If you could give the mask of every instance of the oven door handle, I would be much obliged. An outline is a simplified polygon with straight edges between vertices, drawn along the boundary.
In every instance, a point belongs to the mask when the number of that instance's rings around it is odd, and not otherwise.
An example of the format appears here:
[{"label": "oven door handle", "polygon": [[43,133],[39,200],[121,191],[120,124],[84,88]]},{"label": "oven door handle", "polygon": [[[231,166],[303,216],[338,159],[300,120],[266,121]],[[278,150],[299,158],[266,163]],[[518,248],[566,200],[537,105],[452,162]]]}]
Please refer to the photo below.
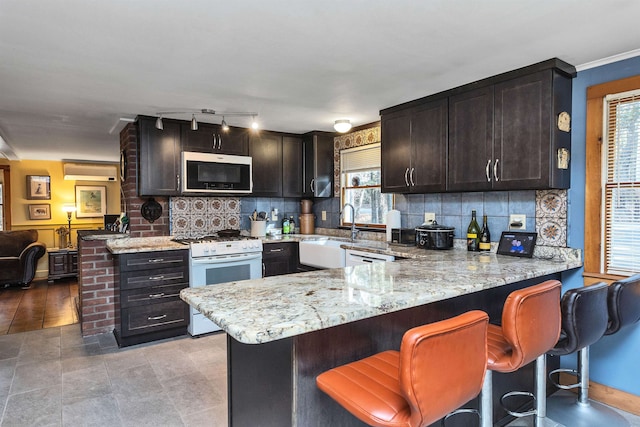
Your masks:
[{"label": "oven door handle", "polygon": [[208,257],[196,258],[192,258],[190,262],[194,265],[209,264],[218,264],[234,262],[253,260],[262,258],[262,253],[249,254],[245,254],[231,255]]}]

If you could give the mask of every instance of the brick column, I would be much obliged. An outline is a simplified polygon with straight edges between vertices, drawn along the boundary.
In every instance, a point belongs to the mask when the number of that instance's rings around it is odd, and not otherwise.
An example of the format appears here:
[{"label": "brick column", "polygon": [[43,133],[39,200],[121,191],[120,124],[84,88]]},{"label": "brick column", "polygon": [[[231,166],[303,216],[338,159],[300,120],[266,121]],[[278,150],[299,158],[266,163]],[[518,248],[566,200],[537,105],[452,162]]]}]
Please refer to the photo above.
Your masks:
[{"label": "brick column", "polygon": [[78,281],[80,292],[80,319],[82,335],[86,337],[98,334],[112,332],[115,326],[115,320],[116,310],[119,310],[119,297],[114,289],[114,268],[113,255],[108,251],[104,240],[86,240],[80,239],[78,243],[78,251],[80,264]]}]

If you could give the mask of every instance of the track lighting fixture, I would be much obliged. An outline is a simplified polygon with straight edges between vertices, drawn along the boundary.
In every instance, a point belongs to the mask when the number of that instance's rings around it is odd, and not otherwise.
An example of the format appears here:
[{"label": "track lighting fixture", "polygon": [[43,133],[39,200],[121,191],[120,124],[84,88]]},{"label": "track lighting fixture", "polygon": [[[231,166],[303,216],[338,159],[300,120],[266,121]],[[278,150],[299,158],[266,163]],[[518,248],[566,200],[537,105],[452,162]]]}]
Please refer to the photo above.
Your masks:
[{"label": "track lighting fixture", "polygon": [[219,113],[212,109],[204,109],[194,110],[188,109],[190,110],[176,111],[164,111],[156,113],[157,117],[155,127],[160,130],[163,130],[163,116],[190,114],[192,115],[191,122],[191,130],[198,130],[198,122],[196,118],[196,114],[212,116],[222,116],[222,120],[221,125],[224,131],[228,131],[229,127],[225,119],[225,116],[229,116],[252,117],[251,127],[254,129],[258,129],[258,124],[256,120],[257,113],[253,112],[221,112]]},{"label": "track lighting fixture", "polygon": [[340,120],[336,120],[334,124],[334,128],[337,132],[342,133],[348,132],[351,128],[352,126],[349,119],[341,119]]}]

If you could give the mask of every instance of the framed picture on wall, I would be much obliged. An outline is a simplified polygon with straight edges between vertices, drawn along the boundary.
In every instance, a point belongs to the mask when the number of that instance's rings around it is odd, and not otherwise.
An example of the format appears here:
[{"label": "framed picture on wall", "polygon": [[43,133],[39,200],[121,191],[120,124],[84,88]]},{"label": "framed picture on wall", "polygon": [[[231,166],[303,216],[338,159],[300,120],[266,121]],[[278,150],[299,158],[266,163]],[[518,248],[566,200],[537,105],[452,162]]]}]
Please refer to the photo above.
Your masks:
[{"label": "framed picture on wall", "polygon": [[78,186],[75,186],[76,218],[103,217],[106,213],[106,186]]},{"label": "framed picture on wall", "polygon": [[51,176],[30,175],[26,175],[26,184],[27,200],[51,200],[50,177]]},{"label": "framed picture on wall", "polygon": [[51,213],[50,204],[28,204],[29,216],[29,220],[44,220],[51,219]]}]

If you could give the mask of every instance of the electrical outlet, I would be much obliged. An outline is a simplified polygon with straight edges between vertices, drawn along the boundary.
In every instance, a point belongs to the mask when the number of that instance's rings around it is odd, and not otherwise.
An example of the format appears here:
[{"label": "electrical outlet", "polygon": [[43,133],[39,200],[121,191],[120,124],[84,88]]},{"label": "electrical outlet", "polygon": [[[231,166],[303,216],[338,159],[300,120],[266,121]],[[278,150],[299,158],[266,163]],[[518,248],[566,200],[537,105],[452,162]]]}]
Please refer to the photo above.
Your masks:
[{"label": "electrical outlet", "polygon": [[424,215],[424,222],[429,224],[434,222],[435,220],[435,213],[431,212],[425,212]]},{"label": "electrical outlet", "polygon": [[526,228],[526,215],[522,214],[511,214],[509,217],[509,230],[525,230]]},{"label": "electrical outlet", "polygon": [[321,215],[322,221],[326,221],[327,219],[327,215],[326,211],[323,210],[321,213]]}]

